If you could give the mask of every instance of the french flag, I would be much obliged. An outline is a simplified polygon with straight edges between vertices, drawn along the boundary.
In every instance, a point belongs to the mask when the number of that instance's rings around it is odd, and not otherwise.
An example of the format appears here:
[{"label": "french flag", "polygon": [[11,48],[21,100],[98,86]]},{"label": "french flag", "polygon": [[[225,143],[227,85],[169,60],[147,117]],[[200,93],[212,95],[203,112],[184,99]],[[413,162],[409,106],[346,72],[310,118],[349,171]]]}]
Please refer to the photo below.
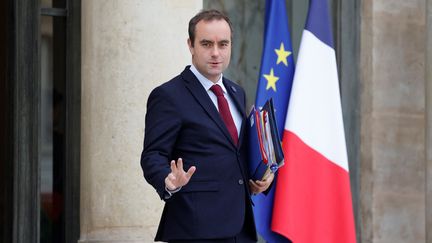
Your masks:
[{"label": "french flag", "polygon": [[272,223],[272,230],[288,238],[295,243],[355,243],[356,239],[351,196],[349,172],[341,105],[336,59],[328,11],[327,0],[311,0],[306,25],[302,36],[284,130],[283,141],[283,146],[285,157],[285,165],[280,168],[276,187]]}]

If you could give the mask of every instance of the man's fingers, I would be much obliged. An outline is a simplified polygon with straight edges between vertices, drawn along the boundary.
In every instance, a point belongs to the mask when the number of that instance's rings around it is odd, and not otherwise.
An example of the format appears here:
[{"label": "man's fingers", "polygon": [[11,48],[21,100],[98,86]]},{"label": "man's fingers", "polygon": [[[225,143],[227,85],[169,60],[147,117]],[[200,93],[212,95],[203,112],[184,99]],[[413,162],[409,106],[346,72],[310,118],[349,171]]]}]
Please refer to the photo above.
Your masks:
[{"label": "man's fingers", "polygon": [[268,175],[265,179],[261,180],[256,180],[254,183],[259,187],[268,187],[272,182],[274,178],[274,174],[272,173]]},{"label": "man's fingers", "polygon": [[195,166],[191,166],[187,172],[186,175],[187,179],[189,180],[192,176],[196,170],[196,167]]},{"label": "man's fingers", "polygon": [[269,185],[274,179],[274,173],[270,173],[270,174],[264,181],[268,183]]},{"label": "man's fingers", "polygon": [[166,178],[165,182],[166,186],[170,185],[169,189],[171,189],[171,185],[172,186],[175,188],[173,189],[186,185],[196,170],[195,166],[190,167],[186,173],[185,170],[184,172],[183,161],[180,157],[177,161],[173,160],[170,162],[171,172]]},{"label": "man's fingers", "polygon": [[182,172],[184,171],[183,167],[183,163],[182,158],[179,158],[177,161],[177,169]]},{"label": "man's fingers", "polygon": [[251,186],[255,188],[259,188],[259,184],[258,186],[257,183],[255,181],[251,180],[249,180],[250,187]]},{"label": "man's fingers", "polygon": [[258,187],[264,187],[268,184],[264,181],[260,181],[258,180],[254,182]]},{"label": "man's fingers", "polygon": [[174,172],[178,169],[177,168],[175,160],[172,160],[170,163],[170,167],[172,172]]},{"label": "man's fingers", "polygon": [[256,183],[258,181],[249,180],[249,183],[251,186],[258,187],[260,186]]},{"label": "man's fingers", "polygon": [[260,193],[268,189],[274,178],[274,174],[273,176],[272,174],[263,180],[259,180],[253,181],[254,180],[249,180],[249,184],[251,192],[255,194],[258,193]]},{"label": "man's fingers", "polygon": [[260,192],[259,189],[258,185],[252,180],[249,180],[249,184],[251,192],[254,193],[258,193]]}]

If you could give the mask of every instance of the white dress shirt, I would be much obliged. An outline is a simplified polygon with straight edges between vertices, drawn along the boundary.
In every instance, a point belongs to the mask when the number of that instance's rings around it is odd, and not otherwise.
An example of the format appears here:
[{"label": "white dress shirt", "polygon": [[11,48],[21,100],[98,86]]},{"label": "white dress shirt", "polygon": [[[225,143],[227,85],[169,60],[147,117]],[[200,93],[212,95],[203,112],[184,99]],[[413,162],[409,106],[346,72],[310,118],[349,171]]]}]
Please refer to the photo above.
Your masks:
[{"label": "white dress shirt", "polygon": [[222,81],[222,73],[219,79],[216,83],[214,83],[201,74],[192,63],[190,69],[197,78],[206,91],[212,101],[217,109],[218,109],[217,97],[216,96],[210,89],[214,84],[217,84],[221,86],[224,96],[226,99],[228,103],[230,111],[234,121],[235,125],[236,126],[238,135],[239,135],[242,123],[242,118],[241,114],[238,109],[237,109],[233,100],[228,94],[226,89]]}]

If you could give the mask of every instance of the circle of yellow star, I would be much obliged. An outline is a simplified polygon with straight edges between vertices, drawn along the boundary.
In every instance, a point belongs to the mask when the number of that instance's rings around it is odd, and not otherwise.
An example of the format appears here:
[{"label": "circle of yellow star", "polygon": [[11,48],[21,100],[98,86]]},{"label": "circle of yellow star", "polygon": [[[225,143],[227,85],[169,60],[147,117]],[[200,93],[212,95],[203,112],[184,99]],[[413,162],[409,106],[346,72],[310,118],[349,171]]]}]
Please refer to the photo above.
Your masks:
[{"label": "circle of yellow star", "polygon": [[271,87],[276,93],[276,82],[278,81],[279,77],[274,76],[274,71],[272,67],[269,74],[265,74],[263,75],[267,82],[266,90],[269,90]]},{"label": "circle of yellow star", "polygon": [[275,49],[275,51],[278,57],[277,62],[278,65],[281,62],[283,62],[285,66],[288,66],[287,58],[290,54],[291,56],[291,52],[285,50],[283,42],[282,41],[279,49]]}]

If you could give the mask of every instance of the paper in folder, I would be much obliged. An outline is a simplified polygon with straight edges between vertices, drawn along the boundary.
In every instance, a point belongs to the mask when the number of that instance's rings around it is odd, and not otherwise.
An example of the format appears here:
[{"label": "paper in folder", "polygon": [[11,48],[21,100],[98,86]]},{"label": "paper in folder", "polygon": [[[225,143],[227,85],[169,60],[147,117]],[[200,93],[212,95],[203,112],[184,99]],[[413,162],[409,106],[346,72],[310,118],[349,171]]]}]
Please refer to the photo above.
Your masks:
[{"label": "paper in folder", "polygon": [[284,156],[282,148],[280,136],[277,127],[274,113],[273,102],[270,98],[261,109],[254,108],[253,106],[248,117],[247,125],[248,131],[248,155],[249,153],[248,162],[250,175],[253,180],[263,180],[271,173],[275,173],[284,163]]}]

